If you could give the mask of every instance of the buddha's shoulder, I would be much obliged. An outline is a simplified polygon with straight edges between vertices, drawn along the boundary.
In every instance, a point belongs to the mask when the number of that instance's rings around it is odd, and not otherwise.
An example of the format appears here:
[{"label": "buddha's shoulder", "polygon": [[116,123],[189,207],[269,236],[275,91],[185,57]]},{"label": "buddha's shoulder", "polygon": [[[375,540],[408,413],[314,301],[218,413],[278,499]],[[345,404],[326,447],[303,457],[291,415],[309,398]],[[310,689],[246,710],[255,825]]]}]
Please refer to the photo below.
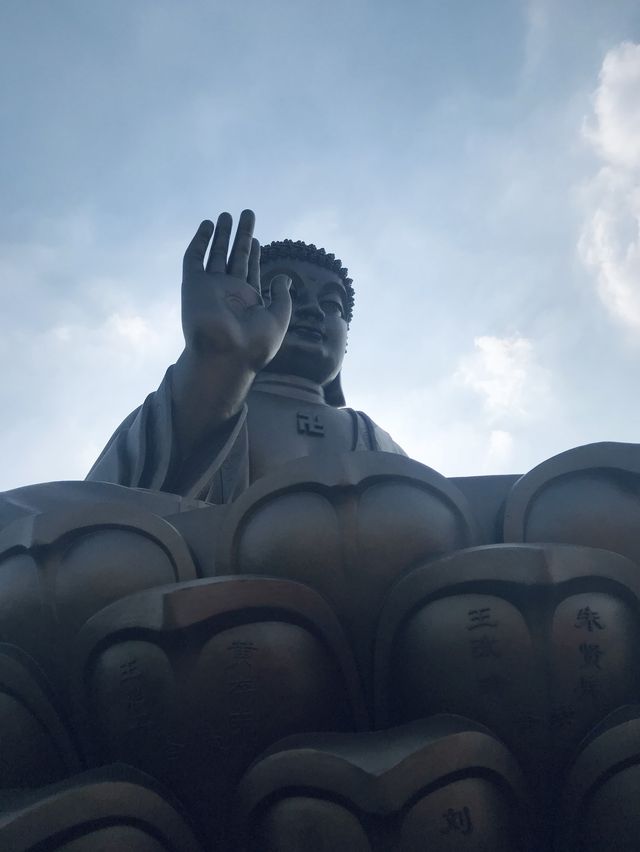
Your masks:
[{"label": "buddha's shoulder", "polygon": [[362,449],[369,449],[384,452],[406,455],[405,451],[395,442],[388,432],[383,429],[368,415],[364,412],[346,408],[339,410],[353,419],[356,419],[358,426],[358,435],[357,448]]}]

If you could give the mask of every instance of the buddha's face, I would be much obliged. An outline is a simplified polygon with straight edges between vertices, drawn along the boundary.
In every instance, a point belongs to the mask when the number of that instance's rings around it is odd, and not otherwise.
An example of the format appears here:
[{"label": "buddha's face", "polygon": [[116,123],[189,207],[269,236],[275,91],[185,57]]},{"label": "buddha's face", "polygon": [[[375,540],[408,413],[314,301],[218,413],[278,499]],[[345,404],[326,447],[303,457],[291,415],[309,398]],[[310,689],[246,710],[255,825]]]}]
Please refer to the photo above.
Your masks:
[{"label": "buddha's face", "polygon": [[285,273],[293,280],[290,291],[292,302],[292,314],[289,326],[281,347],[275,357],[265,369],[269,371],[299,376],[310,379],[324,385],[331,381],[340,371],[346,346],[347,332],[346,312],[347,294],[341,278],[337,273],[306,261],[295,259],[286,259],[261,268],[262,287],[266,293],[274,276]]}]

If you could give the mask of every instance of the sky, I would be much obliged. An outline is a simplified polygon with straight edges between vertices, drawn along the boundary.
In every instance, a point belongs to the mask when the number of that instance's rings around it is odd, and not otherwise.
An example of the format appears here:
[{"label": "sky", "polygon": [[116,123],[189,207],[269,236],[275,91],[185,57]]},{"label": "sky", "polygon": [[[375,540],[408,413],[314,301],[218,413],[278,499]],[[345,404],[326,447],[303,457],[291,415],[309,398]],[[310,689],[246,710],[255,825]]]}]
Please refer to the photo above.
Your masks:
[{"label": "sky", "polygon": [[0,285],[3,291],[0,318],[0,490],[43,481],[83,478],[117,424],[153,390],[183,347],[179,303],[182,253],[200,221],[228,209],[236,220],[243,207],[255,209],[260,242],[289,237],[320,245],[340,257],[354,279],[357,301],[342,378],[348,405],[366,412],[415,458],[448,476],[525,472],[556,453],[591,441],[640,441],[640,6],[636,0],[408,0],[395,4],[379,0],[235,0],[114,0],[103,4],[78,0],[4,0],[0,7]]}]

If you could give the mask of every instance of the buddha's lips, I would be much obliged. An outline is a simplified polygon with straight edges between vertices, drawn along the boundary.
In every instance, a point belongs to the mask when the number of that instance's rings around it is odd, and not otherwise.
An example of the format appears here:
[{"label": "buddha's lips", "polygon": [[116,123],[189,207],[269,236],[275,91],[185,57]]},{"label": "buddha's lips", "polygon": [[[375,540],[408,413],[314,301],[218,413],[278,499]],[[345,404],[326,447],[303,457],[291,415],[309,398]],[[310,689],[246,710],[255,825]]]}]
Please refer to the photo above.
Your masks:
[{"label": "buddha's lips", "polygon": [[326,336],[325,332],[317,326],[304,324],[297,324],[290,327],[289,331],[296,333],[305,338],[320,341],[324,340]]}]

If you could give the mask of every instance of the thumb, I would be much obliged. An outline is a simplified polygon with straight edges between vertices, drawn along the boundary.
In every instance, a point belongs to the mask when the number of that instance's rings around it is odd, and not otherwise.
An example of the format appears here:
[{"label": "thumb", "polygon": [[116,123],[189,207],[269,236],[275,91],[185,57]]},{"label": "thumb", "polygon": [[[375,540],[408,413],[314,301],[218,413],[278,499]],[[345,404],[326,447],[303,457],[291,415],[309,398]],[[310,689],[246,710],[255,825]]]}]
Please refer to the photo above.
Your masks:
[{"label": "thumb", "polygon": [[291,315],[291,298],[289,293],[292,282],[291,278],[284,274],[279,274],[272,279],[270,287],[270,292],[271,300],[268,309],[278,320],[283,326],[288,325]]}]

